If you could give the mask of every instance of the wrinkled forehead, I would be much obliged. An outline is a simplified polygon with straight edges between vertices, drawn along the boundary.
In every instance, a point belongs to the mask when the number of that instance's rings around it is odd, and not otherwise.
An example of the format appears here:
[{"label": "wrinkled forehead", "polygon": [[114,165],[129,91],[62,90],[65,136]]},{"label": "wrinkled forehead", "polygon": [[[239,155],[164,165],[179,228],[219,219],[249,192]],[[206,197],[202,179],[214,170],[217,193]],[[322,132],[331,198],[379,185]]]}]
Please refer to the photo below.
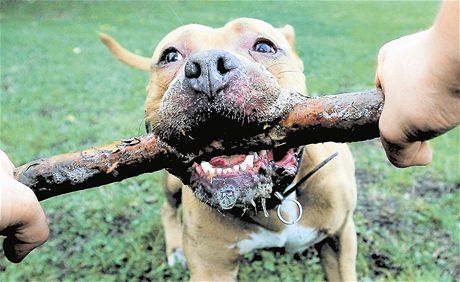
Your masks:
[{"label": "wrinkled forehead", "polygon": [[153,58],[158,59],[162,52],[166,49],[171,47],[190,52],[213,49],[221,49],[233,51],[247,50],[251,48],[257,39],[267,39],[273,42],[280,48],[286,50],[290,48],[289,44],[286,39],[278,29],[263,21],[254,19],[245,19],[234,20],[228,23],[224,27],[218,28],[212,28],[207,26],[196,24],[185,25],[174,30],[167,35],[157,46],[154,53]]}]

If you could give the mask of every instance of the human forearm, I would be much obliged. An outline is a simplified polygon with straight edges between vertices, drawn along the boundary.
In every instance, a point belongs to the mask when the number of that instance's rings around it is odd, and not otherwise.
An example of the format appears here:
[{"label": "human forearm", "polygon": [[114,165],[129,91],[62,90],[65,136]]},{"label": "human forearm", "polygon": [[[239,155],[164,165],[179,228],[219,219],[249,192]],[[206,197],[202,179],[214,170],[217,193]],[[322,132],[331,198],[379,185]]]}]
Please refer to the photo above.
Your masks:
[{"label": "human forearm", "polygon": [[430,43],[433,47],[432,57],[434,57],[435,64],[443,66],[447,71],[443,71],[442,74],[438,74],[440,82],[448,89],[447,93],[456,96],[460,96],[460,14],[460,1],[456,0],[454,1],[443,1],[435,21],[432,27],[428,31],[430,34]]}]

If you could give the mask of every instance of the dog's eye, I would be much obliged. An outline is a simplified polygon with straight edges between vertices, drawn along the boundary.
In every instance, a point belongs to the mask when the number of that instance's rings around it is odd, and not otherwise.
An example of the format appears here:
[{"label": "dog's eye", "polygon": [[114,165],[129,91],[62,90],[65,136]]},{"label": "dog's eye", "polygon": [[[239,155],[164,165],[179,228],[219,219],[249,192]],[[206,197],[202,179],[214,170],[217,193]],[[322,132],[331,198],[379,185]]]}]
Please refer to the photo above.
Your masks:
[{"label": "dog's eye", "polygon": [[163,63],[169,63],[178,61],[183,59],[183,57],[181,53],[176,49],[172,47],[167,49],[163,52],[163,53],[160,59],[160,62]]},{"label": "dog's eye", "polygon": [[257,52],[264,53],[270,53],[274,54],[278,51],[277,50],[275,46],[271,41],[264,39],[256,42],[253,47],[253,50]]}]

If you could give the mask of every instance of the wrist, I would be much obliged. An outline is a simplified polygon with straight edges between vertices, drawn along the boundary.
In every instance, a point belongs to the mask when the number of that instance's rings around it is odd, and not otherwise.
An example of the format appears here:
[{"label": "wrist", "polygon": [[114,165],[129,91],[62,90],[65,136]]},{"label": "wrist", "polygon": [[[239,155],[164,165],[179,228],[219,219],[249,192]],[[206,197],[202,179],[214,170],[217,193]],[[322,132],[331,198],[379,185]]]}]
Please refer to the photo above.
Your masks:
[{"label": "wrist", "polygon": [[456,0],[452,1],[442,1],[438,15],[432,27],[428,30],[430,38],[434,47],[434,54],[438,53],[444,61],[450,67],[452,72],[456,73],[456,79],[460,78],[460,31],[459,27],[460,7],[460,1]]},{"label": "wrist", "polygon": [[460,45],[458,35],[458,29],[456,30],[457,38],[447,38],[445,33],[441,32],[434,26],[427,30],[426,31],[425,41],[427,53],[426,51],[427,60],[432,78],[431,84],[438,90],[436,93],[444,97],[456,98],[460,98]]}]

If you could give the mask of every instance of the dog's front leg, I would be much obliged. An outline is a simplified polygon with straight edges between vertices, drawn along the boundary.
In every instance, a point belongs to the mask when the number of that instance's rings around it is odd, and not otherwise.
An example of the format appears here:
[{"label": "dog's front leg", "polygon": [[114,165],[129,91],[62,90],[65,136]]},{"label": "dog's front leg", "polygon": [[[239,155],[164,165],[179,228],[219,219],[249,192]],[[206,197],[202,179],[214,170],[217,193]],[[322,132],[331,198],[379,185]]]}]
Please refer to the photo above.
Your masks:
[{"label": "dog's front leg", "polygon": [[356,272],[357,239],[356,235],[355,226],[351,215],[349,215],[344,226],[337,235],[331,238],[327,238],[316,246],[319,253],[322,267],[326,276],[327,281],[357,281]]},{"label": "dog's front leg", "polygon": [[230,216],[225,216],[215,210],[200,202],[194,195],[189,187],[184,187],[182,191],[183,193],[183,246],[188,268],[191,274],[191,281],[235,281],[237,277],[239,262],[241,257],[238,251],[235,247],[240,231],[240,227],[234,223],[234,219]]},{"label": "dog's front leg", "polygon": [[239,265],[239,257],[235,257],[234,252],[229,251],[227,246],[203,246],[199,247],[193,246],[197,243],[193,241],[186,235],[184,235],[184,249],[187,260],[187,264],[191,274],[190,281],[236,281]]},{"label": "dog's front leg", "polygon": [[164,230],[164,235],[165,239],[168,264],[170,267],[180,263],[185,269],[186,263],[182,246],[182,224],[179,215],[179,211],[178,209],[181,203],[181,189],[183,185],[179,179],[168,173],[166,173],[164,180],[165,201],[161,209],[161,219]]}]

